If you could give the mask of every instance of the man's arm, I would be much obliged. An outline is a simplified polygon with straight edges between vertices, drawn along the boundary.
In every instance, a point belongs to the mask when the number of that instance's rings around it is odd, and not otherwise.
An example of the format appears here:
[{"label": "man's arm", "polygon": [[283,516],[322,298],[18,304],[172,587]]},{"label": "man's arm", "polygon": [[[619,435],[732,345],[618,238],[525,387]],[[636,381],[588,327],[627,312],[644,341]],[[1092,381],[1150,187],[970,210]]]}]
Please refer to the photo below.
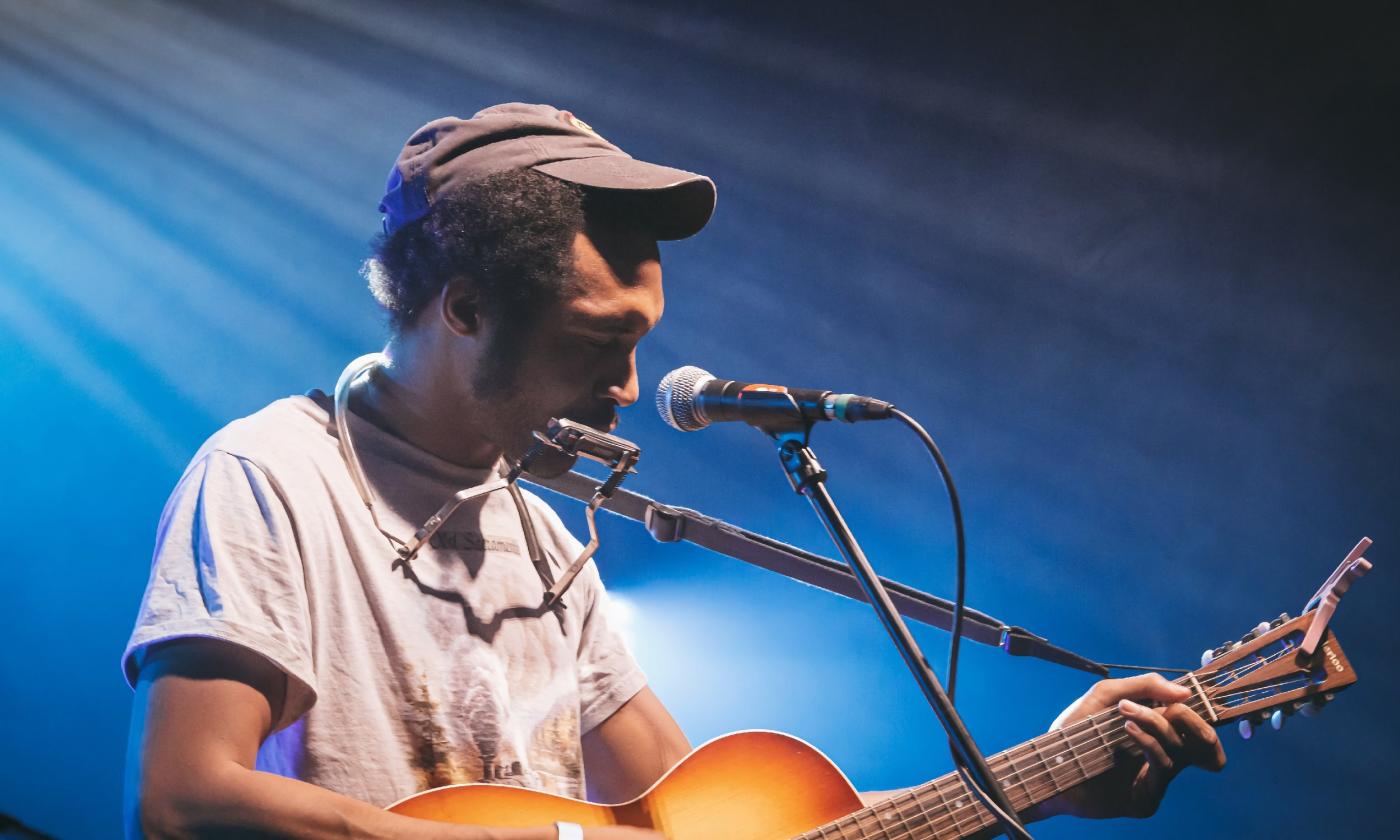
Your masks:
[{"label": "man's arm", "polygon": [[[149,650],[137,684],[128,752],[125,812],[128,837],[161,838],[215,837],[416,838],[450,840],[554,840],[557,831],[551,826],[511,829],[456,825],[404,817],[304,782],[254,770],[256,753],[280,710],[286,676],[258,655],[224,642],[191,639],[166,643]],[[588,840],[657,837],[653,833],[629,829],[589,829]]]},{"label": "man's arm", "polygon": [[645,791],[691,751],[691,745],[678,724],[649,687],[644,687],[603,722],[583,736],[582,745],[590,796],[599,801],[616,804],[629,801]]},{"label": "man's arm", "polygon": [[[584,756],[591,796],[596,800],[614,804],[629,801],[644,792],[691,751],[692,747],[683,732],[656,695],[646,687],[583,738]],[[868,806],[906,791],[902,790],[859,793],[862,803]]]}]

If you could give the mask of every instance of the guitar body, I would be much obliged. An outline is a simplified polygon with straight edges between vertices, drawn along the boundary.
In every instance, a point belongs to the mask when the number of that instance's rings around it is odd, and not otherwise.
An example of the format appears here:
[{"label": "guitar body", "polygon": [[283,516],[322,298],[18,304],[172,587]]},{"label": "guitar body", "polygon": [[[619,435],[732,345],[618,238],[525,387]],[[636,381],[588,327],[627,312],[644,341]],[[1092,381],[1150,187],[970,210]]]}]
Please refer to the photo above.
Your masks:
[{"label": "guitar body", "polygon": [[462,824],[519,827],[565,821],[587,826],[627,825],[656,829],[672,840],[788,840],[863,807],[859,795],[841,771],[817,749],[793,736],[767,731],[746,731],[723,736],[696,749],[636,800],[618,805],[601,805],[515,787],[485,784],[447,786],[416,794],[389,807],[391,811],[408,816]]}]

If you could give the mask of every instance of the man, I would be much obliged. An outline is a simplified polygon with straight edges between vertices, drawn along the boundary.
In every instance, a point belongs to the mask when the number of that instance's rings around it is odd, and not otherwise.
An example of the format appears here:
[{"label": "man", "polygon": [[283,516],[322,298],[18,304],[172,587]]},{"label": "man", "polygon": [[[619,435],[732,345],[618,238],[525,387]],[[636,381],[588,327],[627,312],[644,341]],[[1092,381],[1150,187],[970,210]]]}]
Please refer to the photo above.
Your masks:
[{"label": "man", "polygon": [[[123,665],[136,690],[129,752],[127,830],[132,836],[339,836],[614,840],[660,836],[640,829],[547,825],[513,830],[431,823],[387,813],[382,807],[422,788],[485,780],[582,797],[608,802],[638,795],[690,750],[688,742],[610,627],[596,570],[586,569],[556,609],[541,607],[543,591],[580,550],[548,506],[518,491],[498,491],[463,506],[414,560],[397,564],[394,549],[457,490],[486,482],[529,447],[532,431],[559,416],[607,429],[638,396],[635,347],[663,314],[658,241],[697,233],[712,213],[715,187],[703,176],[633,160],[566,111],[518,104],[431,122],[411,137],[392,172],[384,202],[385,230],[366,274],[393,327],[384,360],[349,390],[348,439],[339,437],[331,398],[320,392],[281,401],[220,431],[197,453],[163,513],[151,580]],[[1102,682],[1060,717],[1066,723],[1131,696],[1165,705],[1121,707],[1146,758],[1029,815],[1151,813],[1172,774],[1188,762],[1218,768],[1224,759],[1212,730],[1182,704],[1186,692],[1155,676]],[[345,458],[353,450],[368,487],[362,496]]]}]

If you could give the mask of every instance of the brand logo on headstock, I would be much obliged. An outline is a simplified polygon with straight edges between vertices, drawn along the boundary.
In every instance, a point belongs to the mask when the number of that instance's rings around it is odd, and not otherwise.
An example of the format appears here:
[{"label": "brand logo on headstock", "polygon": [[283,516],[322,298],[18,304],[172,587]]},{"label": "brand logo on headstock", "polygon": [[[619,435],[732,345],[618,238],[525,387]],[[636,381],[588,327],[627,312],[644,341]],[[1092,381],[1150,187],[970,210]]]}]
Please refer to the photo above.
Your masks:
[{"label": "brand logo on headstock", "polygon": [[1331,649],[1330,645],[1323,644],[1323,651],[1327,659],[1337,673],[1343,673],[1345,669],[1340,659],[1335,652]]}]

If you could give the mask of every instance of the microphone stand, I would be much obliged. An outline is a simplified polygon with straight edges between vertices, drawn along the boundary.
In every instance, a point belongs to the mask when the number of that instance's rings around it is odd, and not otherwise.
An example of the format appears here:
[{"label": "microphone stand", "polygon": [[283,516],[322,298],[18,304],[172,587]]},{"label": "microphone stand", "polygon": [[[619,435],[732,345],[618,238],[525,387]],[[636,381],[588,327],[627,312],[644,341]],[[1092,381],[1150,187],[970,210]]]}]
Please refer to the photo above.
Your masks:
[{"label": "microphone stand", "polygon": [[898,612],[881,582],[825,486],[827,475],[808,443],[813,422],[804,420],[758,427],[775,441],[780,460],[794,491],[808,499],[851,569],[879,618],[947,733],[956,755],[981,788],[997,807],[990,809],[1009,837],[1029,836],[1021,825],[1014,809]]}]

